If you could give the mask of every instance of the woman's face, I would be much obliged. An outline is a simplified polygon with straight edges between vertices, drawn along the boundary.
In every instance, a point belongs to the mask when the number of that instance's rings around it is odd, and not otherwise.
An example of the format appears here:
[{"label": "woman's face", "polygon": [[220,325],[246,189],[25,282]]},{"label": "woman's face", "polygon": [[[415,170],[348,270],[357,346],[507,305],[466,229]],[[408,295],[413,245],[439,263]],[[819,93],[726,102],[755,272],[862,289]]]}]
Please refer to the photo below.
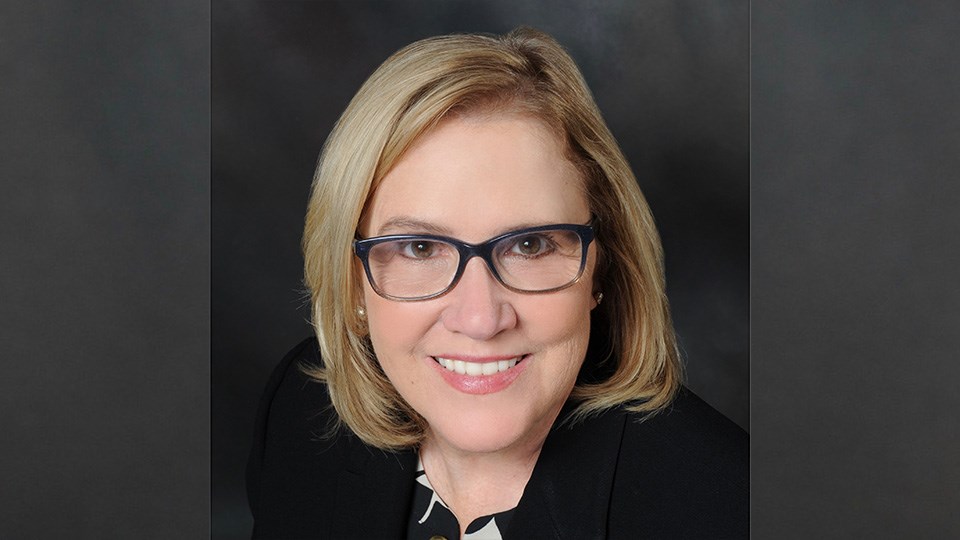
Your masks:
[{"label": "woman's face", "polygon": [[[548,432],[572,388],[584,358],[590,331],[590,311],[596,304],[592,295],[595,245],[591,244],[584,273],[574,285],[553,293],[526,294],[509,291],[494,278],[481,257],[470,259],[458,284],[445,295],[425,301],[401,302],[379,297],[364,277],[364,298],[371,340],[380,366],[403,397],[430,424],[427,436],[431,441],[461,452],[493,452],[539,444]],[[579,173],[563,155],[561,143],[540,121],[513,114],[448,119],[419,139],[380,183],[370,202],[360,230],[364,237],[398,234],[438,234],[477,244],[505,232],[532,226],[563,223],[586,224],[591,216]],[[517,360],[516,365],[493,375],[459,374],[444,367],[437,358],[480,364]]]}]

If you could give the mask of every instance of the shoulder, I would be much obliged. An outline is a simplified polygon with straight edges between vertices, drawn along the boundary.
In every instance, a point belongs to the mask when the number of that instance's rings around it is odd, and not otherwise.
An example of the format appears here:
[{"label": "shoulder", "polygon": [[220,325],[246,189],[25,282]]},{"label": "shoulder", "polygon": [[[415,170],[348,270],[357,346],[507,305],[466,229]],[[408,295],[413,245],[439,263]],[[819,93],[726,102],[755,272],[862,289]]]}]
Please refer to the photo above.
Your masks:
[{"label": "shoulder", "polygon": [[325,384],[309,377],[302,369],[307,366],[320,364],[319,348],[316,338],[307,338],[288,352],[273,370],[260,399],[255,427],[254,443],[249,462],[248,475],[253,473],[256,468],[268,465],[278,452],[292,452],[305,441],[321,441],[330,437],[323,437],[329,430],[329,424],[335,417]]},{"label": "shoulder", "polygon": [[550,432],[510,525],[509,534],[517,538],[535,537],[545,531],[554,531],[558,537],[581,538],[635,538],[639,535],[655,538],[742,538],[749,534],[748,439],[746,433],[687,389],[682,389],[671,405],[658,414],[647,416],[631,412],[622,405],[573,423],[561,422]]},{"label": "shoulder", "polygon": [[269,528],[271,523],[300,522],[307,516],[316,515],[315,509],[329,503],[330,484],[346,457],[349,436],[340,432],[333,436],[331,428],[336,417],[329,399],[326,385],[309,377],[302,368],[309,365],[319,365],[320,359],[316,338],[303,341],[284,356],[272,373],[260,400],[254,431],[254,438],[247,466],[247,487],[249,503],[258,529]]},{"label": "shoulder", "polygon": [[297,401],[305,401],[312,404],[329,403],[329,397],[326,390],[326,385],[314,380],[306,375],[303,368],[311,366],[321,366],[318,342],[314,336],[304,340],[288,352],[273,370],[261,398],[260,406],[270,409],[276,406],[291,406],[290,397]]},{"label": "shoulder", "polygon": [[275,442],[283,440],[292,435],[299,441],[304,431],[316,431],[319,436],[329,429],[324,428],[321,422],[329,422],[335,418],[330,401],[326,384],[314,380],[305,373],[304,367],[321,365],[317,340],[309,337],[288,352],[274,369],[260,399],[256,427],[258,436],[262,435],[266,441]]},{"label": "shoulder", "polygon": [[302,368],[321,365],[318,342],[311,338],[301,343],[287,354],[274,370],[261,399],[247,473],[248,498],[254,519],[253,538],[389,538],[406,524],[407,503],[415,472],[416,453],[412,451],[389,453],[366,445],[345,426],[333,427],[337,417],[330,401],[327,385],[308,376]]},{"label": "shoulder", "polygon": [[707,460],[719,466],[727,465],[746,464],[749,450],[749,436],[743,429],[720,413],[687,388],[682,386],[675,399],[662,411],[648,418],[644,418],[634,414],[629,414],[625,435],[626,443],[641,443],[643,439],[653,439],[665,448],[684,456],[697,457],[706,459],[709,455],[717,458]]},{"label": "shoulder", "polygon": [[[653,535],[682,533],[684,537],[747,537],[749,524],[749,437],[745,431],[710,406],[688,389],[682,388],[671,405],[656,415],[646,418],[627,412],[617,469],[610,519],[612,528],[623,530],[649,530]],[[636,512],[637,507],[645,508],[640,523],[641,515]]]}]

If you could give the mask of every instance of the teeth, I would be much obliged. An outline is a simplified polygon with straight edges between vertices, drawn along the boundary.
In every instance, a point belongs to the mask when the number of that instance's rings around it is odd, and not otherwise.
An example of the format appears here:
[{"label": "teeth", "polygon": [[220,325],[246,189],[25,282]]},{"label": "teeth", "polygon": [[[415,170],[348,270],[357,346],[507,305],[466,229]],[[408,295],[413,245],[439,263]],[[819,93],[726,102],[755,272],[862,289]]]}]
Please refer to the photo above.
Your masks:
[{"label": "teeth", "polygon": [[435,360],[446,369],[464,375],[472,376],[489,375],[508,370],[516,365],[520,357],[509,360],[502,360],[494,362],[478,363],[459,360],[453,360],[439,357],[435,357]]}]

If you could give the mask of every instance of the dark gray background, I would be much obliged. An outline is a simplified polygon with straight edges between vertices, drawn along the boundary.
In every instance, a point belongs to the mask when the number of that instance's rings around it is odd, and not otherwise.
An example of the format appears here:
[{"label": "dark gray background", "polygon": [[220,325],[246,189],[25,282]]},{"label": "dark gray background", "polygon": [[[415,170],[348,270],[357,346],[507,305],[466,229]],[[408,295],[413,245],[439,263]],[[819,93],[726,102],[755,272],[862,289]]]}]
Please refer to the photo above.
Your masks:
[{"label": "dark gray background", "polygon": [[751,353],[752,531],[757,538],[960,538],[960,339],[960,251],[957,244],[960,165],[960,20],[956,2],[783,2],[754,2],[751,48]]},{"label": "dark gray background", "polygon": [[[85,4],[5,3],[0,8],[0,167],[5,182],[0,204],[0,538],[201,538],[209,536],[210,234],[210,8],[188,2],[156,3],[126,1]],[[960,506],[958,323],[960,319],[957,233],[960,70],[956,61],[960,20],[953,2],[797,2],[755,0],[751,5],[751,377],[752,519],[755,538],[947,538],[960,536],[954,509]]]},{"label": "dark gray background", "polygon": [[204,538],[209,517],[210,249],[209,7],[197,2],[125,2],[4,2],[0,8],[0,159],[3,179],[0,200],[0,521],[0,539],[89,538],[145,539]]},{"label": "dark gray background", "polygon": [[748,155],[748,2],[667,1],[586,3],[577,1],[556,2],[547,10],[539,0],[493,2],[214,2],[213,7],[212,103],[213,268],[213,412],[213,532],[226,538],[248,531],[249,519],[241,480],[257,398],[271,369],[288,349],[310,333],[301,287],[302,263],[299,244],[310,183],[317,157],[331,127],[368,75],[394,51],[422,37],[461,31],[505,32],[524,23],[554,35],[576,59],[653,209],[665,245],[668,291],[692,389],[745,428],[749,428]]}]

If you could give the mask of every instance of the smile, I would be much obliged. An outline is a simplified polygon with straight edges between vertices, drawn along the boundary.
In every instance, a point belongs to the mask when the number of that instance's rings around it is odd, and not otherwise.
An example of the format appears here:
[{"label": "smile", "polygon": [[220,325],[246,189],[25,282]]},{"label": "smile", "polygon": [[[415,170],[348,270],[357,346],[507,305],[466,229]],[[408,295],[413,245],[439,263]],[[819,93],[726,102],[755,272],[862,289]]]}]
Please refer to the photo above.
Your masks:
[{"label": "smile", "polygon": [[461,375],[474,376],[488,376],[507,371],[512,368],[523,359],[523,355],[511,359],[483,362],[474,362],[450,359],[439,357],[433,357],[435,361],[447,370]]}]

